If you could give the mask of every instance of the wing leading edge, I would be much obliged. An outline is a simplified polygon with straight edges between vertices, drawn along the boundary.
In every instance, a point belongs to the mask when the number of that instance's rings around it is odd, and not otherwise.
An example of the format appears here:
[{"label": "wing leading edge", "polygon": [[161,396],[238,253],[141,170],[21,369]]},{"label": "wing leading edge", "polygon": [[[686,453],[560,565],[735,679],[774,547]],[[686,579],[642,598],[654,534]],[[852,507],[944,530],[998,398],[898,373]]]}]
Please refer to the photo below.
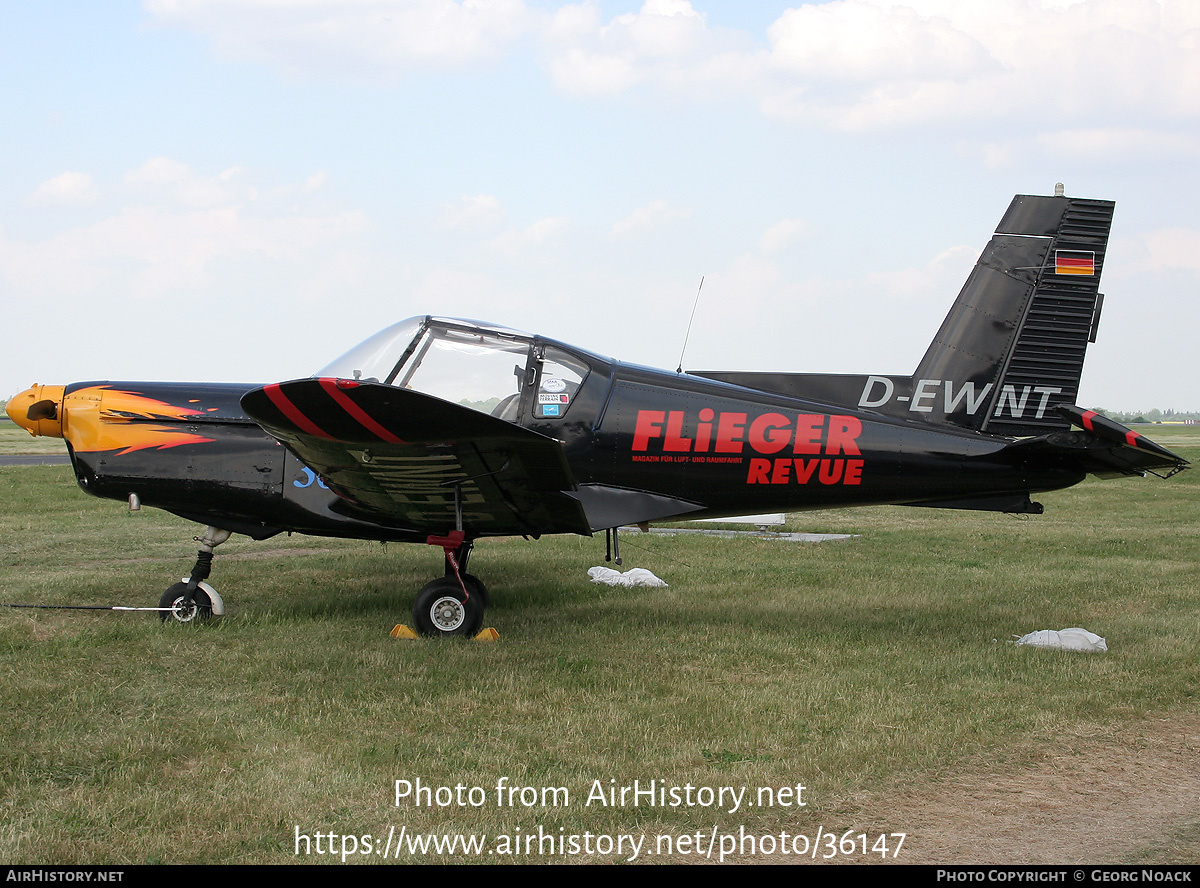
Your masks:
[{"label": "wing leading edge", "polygon": [[580,501],[567,494],[577,486],[559,441],[491,416],[418,392],[381,384],[319,377],[274,384],[250,391],[240,401],[246,414],[291,450],[343,500],[346,513],[416,532],[443,532],[456,526],[456,491],[460,498],[464,529],[469,536],[518,535],[538,536],[544,533],[591,533]]}]

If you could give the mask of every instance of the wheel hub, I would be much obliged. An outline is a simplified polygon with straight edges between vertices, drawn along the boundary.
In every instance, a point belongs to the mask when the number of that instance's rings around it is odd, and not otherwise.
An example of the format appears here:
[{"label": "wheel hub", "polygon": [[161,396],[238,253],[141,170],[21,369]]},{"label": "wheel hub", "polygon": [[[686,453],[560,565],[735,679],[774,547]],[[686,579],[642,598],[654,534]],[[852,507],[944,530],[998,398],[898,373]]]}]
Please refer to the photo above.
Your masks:
[{"label": "wheel hub", "polygon": [[196,618],[199,609],[194,599],[186,609],[183,605],[184,596],[178,596],[172,603],[173,610],[170,612],[170,616],[177,621],[183,623],[190,622]]},{"label": "wheel hub", "polygon": [[452,632],[462,626],[466,618],[466,609],[461,602],[451,596],[444,596],[439,598],[431,605],[429,613],[432,622],[439,631],[446,632]]}]

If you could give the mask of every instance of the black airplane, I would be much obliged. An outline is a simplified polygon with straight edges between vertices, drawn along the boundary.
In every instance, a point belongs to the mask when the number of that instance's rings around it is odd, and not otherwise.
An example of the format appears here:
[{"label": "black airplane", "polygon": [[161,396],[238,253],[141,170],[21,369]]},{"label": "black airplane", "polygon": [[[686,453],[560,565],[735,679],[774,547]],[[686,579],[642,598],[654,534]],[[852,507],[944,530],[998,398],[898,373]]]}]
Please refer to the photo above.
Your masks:
[{"label": "black airplane", "polygon": [[653,521],[878,504],[1042,513],[1030,494],[1076,485],[1087,475],[1173,475],[1189,463],[1132,430],[1075,405],[1087,344],[1094,341],[1102,300],[1098,291],[1114,203],[1057,196],[1016,196],[913,376],[664,371],[621,363],[554,340],[474,321],[425,316],[402,321],[376,334],[309,378],[265,385],[106,382],[34,387],[9,401],[7,413],[33,434],[65,437],[78,483],[88,493],[157,507],[207,526],[191,576],[166,590],[159,607],[182,623],[223,613],[224,603],[207,582],[214,548],[235,532],[260,540],[282,532],[432,544],[445,550],[446,573],[420,589],[412,612],[418,631],[428,635],[475,635],[482,624],[488,589],[466,569],[476,539],[494,536],[595,533]]}]

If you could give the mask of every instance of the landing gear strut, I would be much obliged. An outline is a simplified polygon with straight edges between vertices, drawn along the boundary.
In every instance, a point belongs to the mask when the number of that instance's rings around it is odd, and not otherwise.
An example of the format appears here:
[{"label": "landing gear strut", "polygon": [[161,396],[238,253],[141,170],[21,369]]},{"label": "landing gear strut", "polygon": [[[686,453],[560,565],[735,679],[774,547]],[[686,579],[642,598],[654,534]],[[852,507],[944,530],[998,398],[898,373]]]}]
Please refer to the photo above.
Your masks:
[{"label": "landing gear strut", "polygon": [[195,539],[201,544],[196,563],[189,577],[169,587],[164,593],[159,603],[159,608],[172,608],[160,612],[160,618],[164,623],[169,618],[181,623],[202,622],[224,614],[224,603],[219,595],[205,580],[209,576],[215,547],[226,541],[231,535],[230,531],[208,525],[203,536]]},{"label": "landing gear strut", "polygon": [[483,583],[465,571],[474,544],[460,530],[456,530],[444,537],[428,536],[426,543],[443,548],[445,556],[445,575],[430,582],[419,591],[413,609],[413,617],[416,629],[420,634],[433,637],[474,636],[482,629],[484,613],[489,602],[489,593]]}]

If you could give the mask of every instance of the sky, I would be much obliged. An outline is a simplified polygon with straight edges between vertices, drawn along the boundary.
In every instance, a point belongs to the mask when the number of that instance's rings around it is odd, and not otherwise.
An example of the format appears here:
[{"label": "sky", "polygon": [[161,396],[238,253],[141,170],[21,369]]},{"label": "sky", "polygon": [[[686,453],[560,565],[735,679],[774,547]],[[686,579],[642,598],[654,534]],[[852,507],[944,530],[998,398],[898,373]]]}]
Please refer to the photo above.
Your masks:
[{"label": "sky", "polygon": [[30,386],[99,379],[269,382],[309,375],[381,327],[420,313],[475,318],[546,335],[619,359],[674,369],[700,292],[683,366],[690,368],[910,374],[1014,194],[1049,194],[1062,181],[1068,195],[1117,201],[1103,282],[1104,316],[1084,369],[1079,404],[1118,410],[1200,410],[1195,354],[1200,321],[1200,7],[1192,0],[840,0],[825,2],[454,0],[149,0],[141,2],[0,3],[0,306],[3,310],[0,398]]}]

